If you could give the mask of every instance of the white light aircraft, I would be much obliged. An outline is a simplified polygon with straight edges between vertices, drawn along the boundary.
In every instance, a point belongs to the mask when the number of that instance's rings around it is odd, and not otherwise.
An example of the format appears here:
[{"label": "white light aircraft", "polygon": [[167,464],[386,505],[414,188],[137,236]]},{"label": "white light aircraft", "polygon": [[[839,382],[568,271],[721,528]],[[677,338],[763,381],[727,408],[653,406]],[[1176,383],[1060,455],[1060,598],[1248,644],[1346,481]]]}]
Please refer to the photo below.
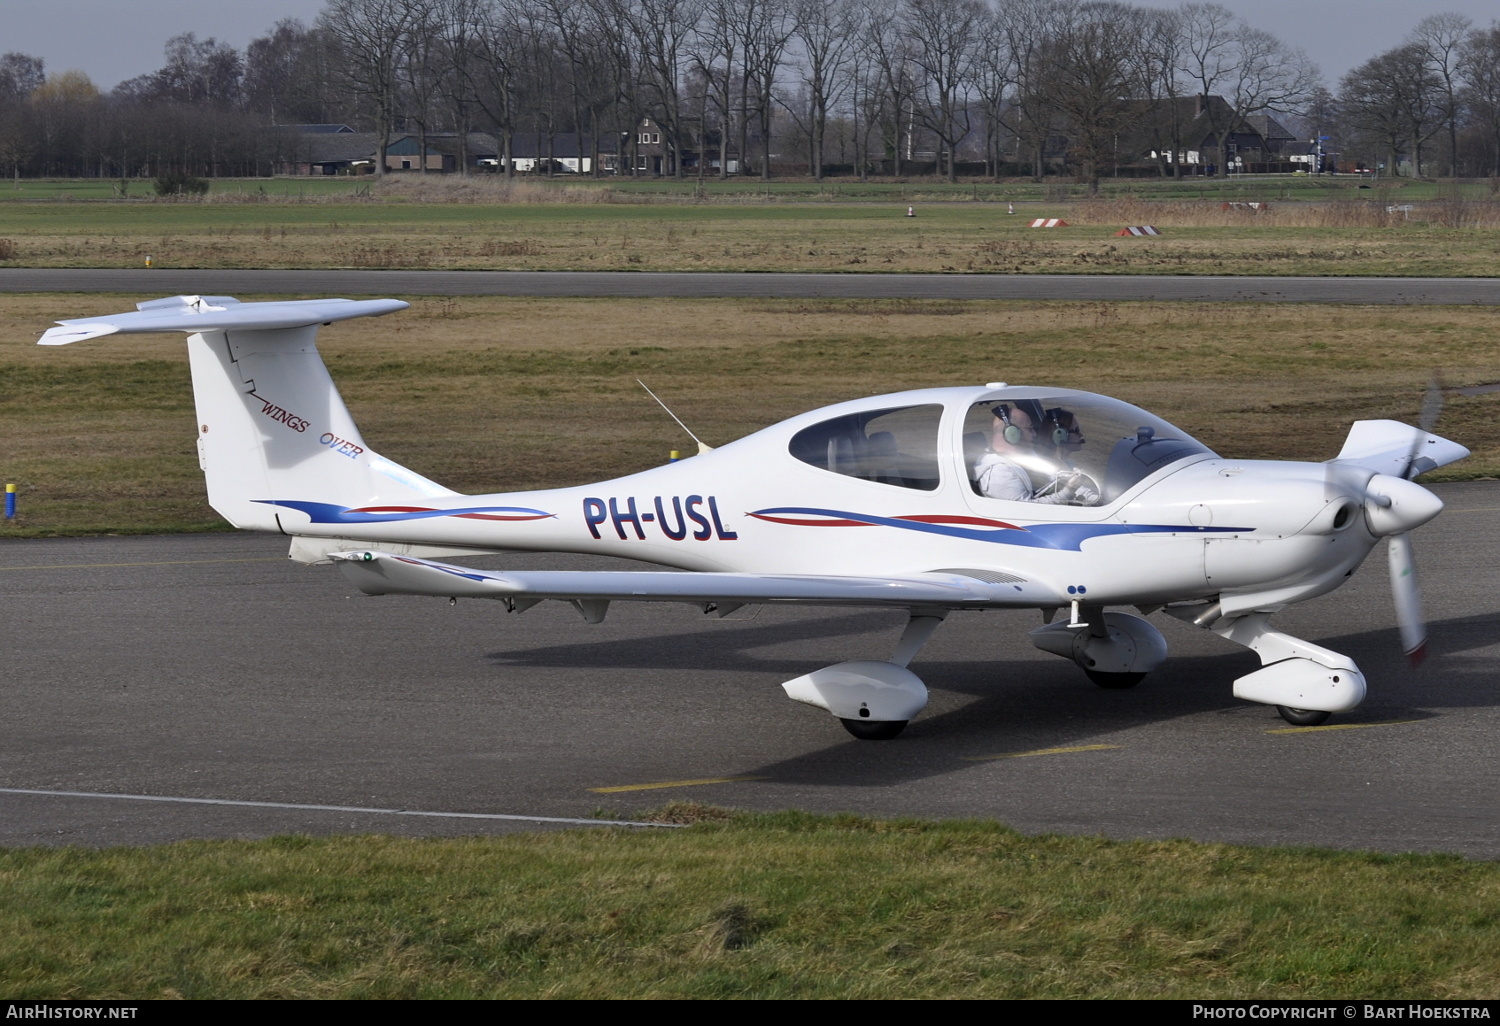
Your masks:
[{"label": "white light aircraft", "polygon": [[[691,458],[598,484],[539,491],[460,495],[376,454],[356,428],[314,345],[318,325],[405,309],[396,300],[241,303],[229,297],[185,296],[140,303],[136,312],[58,322],[40,341],[55,346],[117,333],[185,331],[196,402],[199,455],[212,507],[237,527],[289,535],[293,560],[336,565],[364,593],[495,599],[515,613],[548,599],[569,601],[590,624],[601,621],[614,600],[686,602],[722,617],[745,604],[775,602],[897,608],[909,619],[889,659],[840,662],[783,683],[787,696],[833,713],[857,739],[892,739],[927,703],[927,688],[907,667],[945,616],[956,610],[1038,609],[1044,623],[1028,635],[1037,647],[1072,660],[1102,688],[1129,688],[1165,661],[1166,640],[1145,617],[1159,610],[1256,651],[1263,666],[1233,682],[1235,697],[1274,706],[1292,723],[1313,724],[1360,704],[1366,680],[1352,659],[1269,627],[1274,613],[1342,585],[1381,539],[1388,539],[1393,589],[1405,649],[1417,656],[1424,642],[1408,533],[1440,513],[1442,502],[1411,478],[1469,455],[1465,447],[1417,428],[1386,420],[1355,422],[1339,455],[1324,463],[1225,459],[1153,414],[1101,394],[1001,384],[925,389],[854,400],[804,414]],[[463,554],[541,550],[621,556],[678,569],[658,572],[484,571],[441,562]],[[997,463],[1023,486],[1023,498],[984,495]]]}]

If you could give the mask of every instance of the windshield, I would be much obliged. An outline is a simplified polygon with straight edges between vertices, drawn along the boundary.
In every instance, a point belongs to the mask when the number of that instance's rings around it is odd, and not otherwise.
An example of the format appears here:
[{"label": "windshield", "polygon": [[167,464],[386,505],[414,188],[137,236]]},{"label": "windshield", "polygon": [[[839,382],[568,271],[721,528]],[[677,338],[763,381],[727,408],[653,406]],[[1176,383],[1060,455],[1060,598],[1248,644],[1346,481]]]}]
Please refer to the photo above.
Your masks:
[{"label": "windshield", "polygon": [[964,423],[964,457],[976,492],[984,494],[977,477],[997,453],[1029,474],[1035,495],[1044,497],[1068,481],[1077,489],[1080,479],[1089,486],[1080,490],[1088,501],[1069,500],[1069,504],[1106,504],[1158,469],[1189,456],[1214,454],[1207,447],[1162,419],[1119,400],[1087,393],[1043,394],[1015,391],[1036,397],[985,400],[970,407]]}]

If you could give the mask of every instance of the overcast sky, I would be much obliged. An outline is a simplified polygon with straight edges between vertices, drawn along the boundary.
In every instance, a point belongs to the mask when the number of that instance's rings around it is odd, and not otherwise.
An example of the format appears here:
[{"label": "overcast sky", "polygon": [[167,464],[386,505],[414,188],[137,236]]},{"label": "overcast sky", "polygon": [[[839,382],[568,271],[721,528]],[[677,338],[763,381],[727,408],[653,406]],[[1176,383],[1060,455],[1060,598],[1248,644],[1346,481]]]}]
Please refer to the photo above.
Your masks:
[{"label": "overcast sky", "polygon": [[[310,23],[322,6],[322,0],[0,0],[0,52],[18,51],[42,57],[49,72],[78,68],[106,90],[126,79],[160,68],[164,42],[173,35],[192,30],[201,38],[214,37],[242,49],[281,18],[294,17]],[[1429,14],[1454,10],[1485,26],[1500,17],[1500,0],[1219,0],[1252,24],[1304,49],[1321,68],[1330,89],[1351,67],[1399,43],[1415,24]]]}]

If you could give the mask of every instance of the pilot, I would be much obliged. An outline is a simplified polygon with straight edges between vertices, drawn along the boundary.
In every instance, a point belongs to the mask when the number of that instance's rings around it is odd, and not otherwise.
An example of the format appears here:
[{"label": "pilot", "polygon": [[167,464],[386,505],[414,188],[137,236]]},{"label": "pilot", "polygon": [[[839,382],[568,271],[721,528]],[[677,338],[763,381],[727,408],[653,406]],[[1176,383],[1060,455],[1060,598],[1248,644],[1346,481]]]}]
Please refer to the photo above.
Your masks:
[{"label": "pilot", "polygon": [[975,483],[981,494],[993,498],[1061,505],[1074,503],[1091,504],[1098,501],[1097,493],[1081,484],[1082,475],[1075,473],[1058,479],[1056,488],[1039,495],[1023,463],[1035,460],[1036,421],[1041,415],[1040,407],[1030,412],[1024,403],[1000,403],[992,408],[993,416],[990,445],[975,463]]}]

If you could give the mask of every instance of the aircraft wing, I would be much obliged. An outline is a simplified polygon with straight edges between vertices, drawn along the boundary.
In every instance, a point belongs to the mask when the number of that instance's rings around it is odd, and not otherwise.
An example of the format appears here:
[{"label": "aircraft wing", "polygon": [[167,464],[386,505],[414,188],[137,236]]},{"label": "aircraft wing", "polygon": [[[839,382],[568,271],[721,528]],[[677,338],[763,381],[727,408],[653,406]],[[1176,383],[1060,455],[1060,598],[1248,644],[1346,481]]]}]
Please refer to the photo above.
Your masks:
[{"label": "aircraft wing", "polygon": [[664,571],[484,571],[370,550],[330,553],[347,578],[366,595],[399,594],[500,599],[523,608],[546,598],[598,604],[613,601],[668,601],[729,606],[768,602],[891,607],[994,608],[1034,608],[1069,604],[1052,585],[993,570],[945,570],[888,577]]},{"label": "aircraft wing", "polygon": [[[1407,424],[1390,420],[1375,420],[1354,422],[1340,453],[1331,462],[1353,465],[1379,473],[1397,477],[1412,477],[1467,457],[1471,452],[1460,444]],[[1414,468],[1408,476],[1408,467]]]}]

